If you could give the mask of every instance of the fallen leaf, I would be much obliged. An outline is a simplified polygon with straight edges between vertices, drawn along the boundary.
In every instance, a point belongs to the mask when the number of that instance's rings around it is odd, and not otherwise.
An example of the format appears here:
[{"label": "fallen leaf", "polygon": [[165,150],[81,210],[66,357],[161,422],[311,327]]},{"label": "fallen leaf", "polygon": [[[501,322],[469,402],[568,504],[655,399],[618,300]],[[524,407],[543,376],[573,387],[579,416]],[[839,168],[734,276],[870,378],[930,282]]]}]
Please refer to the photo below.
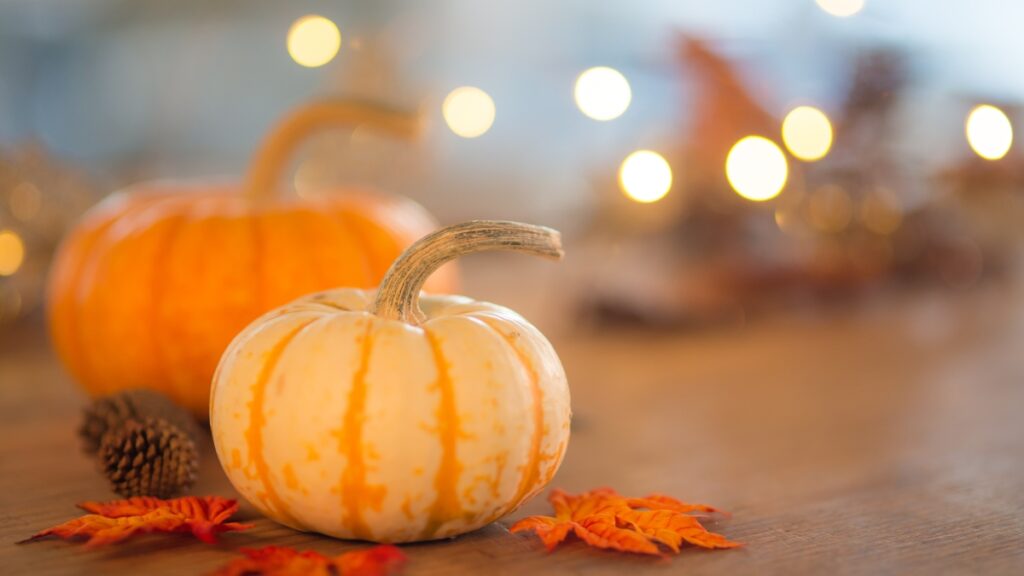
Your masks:
[{"label": "fallen leaf", "polygon": [[346,553],[335,558],[335,562],[341,567],[342,576],[385,576],[398,573],[403,567],[406,562],[407,558],[397,547],[389,545],[380,545],[368,549]]},{"label": "fallen leaf", "polygon": [[721,511],[708,505],[702,504],[692,504],[684,503],[671,497],[659,494],[653,494],[642,498],[625,498],[626,503],[632,508],[643,508],[672,510],[684,513],[700,512],[709,513],[721,513]]},{"label": "fallen leaf", "polygon": [[241,549],[245,557],[233,560],[210,575],[213,576],[247,576],[255,574],[263,576],[385,576],[398,573],[406,562],[406,557],[397,547],[390,545],[379,545],[370,549],[348,552],[332,558],[314,551],[298,551],[285,547],[269,546],[258,549]]},{"label": "fallen leaf", "polygon": [[78,506],[91,513],[42,531],[23,541],[30,542],[49,536],[55,536],[66,539],[85,538],[87,548],[116,543],[138,534],[158,532],[165,533],[188,533],[205,542],[212,543],[216,541],[216,533],[248,529],[251,525],[225,521],[239,509],[235,500],[218,497],[187,497],[165,500],[149,497],[137,497],[103,503],[87,501]]},{"label": "fallen leaf", "polygon": [[697,514],[706,515],[718,512],[715,508],[701,504],[688,504],[667,496],[655,494],[640,498],[627,498],[606,487],[577,495],[571,495],[559,489],[553,490],[548,498],[555,511],[555,516],[531,516],[518,521],[510,528],[510,532],[531,531],[539,537],[549,551],[565,540],[571,532],[592,547],[653,555],[662,555],[662,546],[676,553],[683,542],[705,548],[732,548],[741,545],[704,528]]}]

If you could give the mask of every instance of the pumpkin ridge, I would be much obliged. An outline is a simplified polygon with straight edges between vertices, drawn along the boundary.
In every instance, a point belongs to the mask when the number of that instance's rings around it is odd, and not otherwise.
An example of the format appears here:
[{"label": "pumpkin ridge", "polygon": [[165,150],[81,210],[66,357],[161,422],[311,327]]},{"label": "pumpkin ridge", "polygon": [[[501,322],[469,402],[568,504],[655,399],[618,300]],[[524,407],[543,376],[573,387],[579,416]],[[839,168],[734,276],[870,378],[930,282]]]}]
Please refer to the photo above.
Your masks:
[{"label": "pumpkin ridge", "polygon": [[[97,249],[86,257],[90,259],[83,265],[82,270],[96,272],[109,264],[112,250],[124,242],[123,238],[112,237],[118,228],[133,225],[133,218],[162,206],[168,201],[164,197],[151,202],[129,207],[125,212],[110,222],[110,226],[106,227],[97,238]],[[81,343],[89,340],[87,333],[89,323],[80,321],[75,344],[81,349],[91,351],[91,355],[87,352],[81,356],[82,381],[91,382],[90,387],[94,394],[108,394],[137,383],[126,382],[110,375],[105,378],[99,377],[97,373],[110,372],[97,364],[96,355],[110,354],[110,350],[104,350],[102,343],[109,333],[103,332],[101,337],[92,336],[101,342],[101,346],[82,346]],[[109,298],[109,294],[101,292],[84,301],[78,307],[78,320],[82,315],[96,314],[97,300],[101,311],[105,305],[104,298]],[[161,249],[170,238],[162,238]],[[153,315],[156,316],[156,308],[152,307]],[[159,276],[154,276],[154,281],[159,281]],[[156,330],[151,328],[150,333],[155,334]],[[145,228],[143,234],[151,229]],[[162,248],[159,253],[166,252]],[[170,236],[170,230],[165,235]]]},{"label": "pumpkin ridge", "polygon": [[[87,353],[81,344],[84,339],[81,328],[83,324],[81,320],[83,304],[79,298],[80,289],[76,288],[72,294],[58,296],[68,300],[67,304],[60,303],[59,308],[67,315],[58,320],[58,306],[56,302],[50,304],[52,323],[62,322],[67,325],[61,338],[66,346],[57,346],[59,352],[73,372],[80,377],[90,390],[95,390],[95,382],[89,375]],[[114,218],[104,223],[87,238],[87,244],[81,248],[82,258],[65,283],[74,286],[81,286],[84,273],[91,266],[95,266],[99,255],[94,248],[105,238],[108,231],[118,219]],[[57,329],[51,328],[56,340]]]},{"label": "pumpkin ridge", "polygon": [[520,503],[537,483],[539,478],[538,467],[540,463],[544,433],[543,391],[540,385],[539,375],[529,358],[510,336],[496,326],[496,319],[480,315],[473,315],[479,320],[499,335],[502,340],[514,353],[526,370],[530,380],[530,388],[532,400],[531,407],[534,429],[530,439],[530,453],[513,502]]},{"label": "pumpkin ridge", "polygon": [[[302,241],[302,245],[313,246],[320,242],[322,234],[317,228],[320,223],[318,219],[329,223],[333,223],[330,217],[319,213],[311,209],[296,210],[297,235]],[[333,276],[330,269],[324,266],[324,256],[313,251],[304,251],[302,255],[306,261],[306,265],[312,272],[311,278],[312,282],[311,287],[324,288],[332,286],[332,281]],[[346,255],[349,246],[345,245]]]},{"label": "pumpkin ridge", "polygon": [[381,486],[370,490],[366,483],[366,464],[362,454],[367,390],[366,377],[368,372],[373,345],[372,334],[374,326],[373,319],[369,317],[361,344],[360,364],[353,376],[352,384],[347,401],[348,405],[343,419],[342,428],[334,433],[338,438],[341,450],[346,458],[345,467],[339,487],[344,511],[343,522],[357,538],[368,540],[372,538],[371,532],[362,515],[361,505],[364,501],[379,498],[383,494],[367,494],[377,491]]},{"label": "pumpkin ridge", "polygon": [[463,468],[458,460],[457,445],[460,433],[460,424],[455,401],[454,386],[449,373],[449,365],[443,354],[439,338],[423,326],[424,332],[433,354],[438,373],[436,384],[440,397],[437,410],[438,428],[442,449],[441,459],[434,482],[437,495],[430,509],[428,519],[419,537],[422,540],[434,538],[444,523],[458,517],[463,511],[457,493],[457,485]]},{"label": "pumpkin ridge", "polygon": [[297,337],[299,333],[317,320],[313,318],[301,324],[285,335],[271,348],[256,380],[251,389],[252,396],[249,402],[250,414],[249,427],[245,434],[249,464],[255,468],[256,477],[264,488],[264,500],[291,524],[298,524],[297,520],[291,515],[287,505],[277,493],[270,478],[270,471],[263,454],[263,428],[266,420],[263,413],[266,388],[274,370],[288,345]]},{"label": "pumpkin ridge", "polygon": [[[287,272],[289,282],[286,288],[278,286],[270,305],[276,307],[287,303],[320,286],[320,268],[316,265],[314,251],[302,248],[314,245],[311,240],[315,229],[309,218],[310,211],[300,206],[288,206],[275,216],[280,219],[275,224],[275,229],[281,235],[268,241],[279,247],[284,246],[290,255],[289,261],[298,263],[295,268]],[[277,270],[277,275],[281,276],[281,271]]]},{"label": "pumpkin ridge", "polygon": [[369,233],[358,223],[351,213],[342,210],[337,213],[338,217],[333,220],[350,242],[356,240],[356,245],[366,247],[357,251],[362,263],[363,281],[360,286],[372,287],[375,283],[375,278],[381,278],[384,272],[377,272],[374,265],[377,256],[374,250],[375,244]]},{"label": "pumpkin ridge", "polygon": [[264,252],[264,238],[262,232],[262,223],[264,216],[263,214],[253,214],[251,219],[252,227],[252,241],[251,243],[253,255],[254,253],[252,276],[253,299],[258,310],[266,310],[268,309],[265,303],[267,299],[266,291],[263,287],[264,282],[262,274],[264,270],[261,261],[261,256]]},{"label": "pumpkin ridge", "polygon": [[[154,374],[166,374],[174,362],[168,359],[166,351],[164,314],[163,307],[168,291],[165,289],[169,279],[159,274],[153,274],[150,297],[150,319],[149,341],[151,348]],[[189,214],[190,210],[186,210],[169,219],[169,225],[154,256],[154,261],[167,270],[166,264]],[[187,405],[192,410],[188,389],[183,389],[180,379],[171,377],[162,379],[163,391],[176,401]]]}]

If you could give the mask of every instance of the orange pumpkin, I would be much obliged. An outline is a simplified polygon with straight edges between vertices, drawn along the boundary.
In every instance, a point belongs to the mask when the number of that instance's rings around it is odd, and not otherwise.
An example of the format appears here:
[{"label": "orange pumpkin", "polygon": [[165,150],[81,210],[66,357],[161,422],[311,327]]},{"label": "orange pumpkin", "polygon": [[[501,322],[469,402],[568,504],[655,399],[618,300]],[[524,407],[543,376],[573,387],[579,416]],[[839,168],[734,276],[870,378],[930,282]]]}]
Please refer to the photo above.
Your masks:
[{"label": "orange pumpkin", "polygon": [[[408,199],[348,190],[314,199],[301,199],[275,191],[291,150],[313,130],[330,124],[363,124],[397,136],[411,136],[418,126],[415,118],[378,108],[350,103],[320,103],[298,109],[273,131],[257,153],[245,185],[186,183],[147,184],[111,196],[88,213],[61,246],[50,275],[48,295],[51,333],[59,356],[82,386],[94,396],[138,387],[162,391],[203,418],[207,417],[210,381],[221,354],[236,333],[261,314],[305,294],[333,287],[373,287],[404,248],[437,226],[419,205]],[[453,270],[434,278],[428,290],[449,291],[454,283]]]}]

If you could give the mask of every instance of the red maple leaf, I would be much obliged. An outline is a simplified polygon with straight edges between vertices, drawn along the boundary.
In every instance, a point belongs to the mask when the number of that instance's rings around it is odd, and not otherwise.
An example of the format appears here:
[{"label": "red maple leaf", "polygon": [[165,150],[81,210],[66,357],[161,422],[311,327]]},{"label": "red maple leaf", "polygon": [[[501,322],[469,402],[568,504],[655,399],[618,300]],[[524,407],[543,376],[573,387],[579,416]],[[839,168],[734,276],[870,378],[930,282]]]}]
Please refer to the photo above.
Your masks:
[{"label": "red maple leaf", "polygon": [[664,495],[652,495],[642,498],[625,498],[608,488],[602,488],[576,495],[571,495],[559,489],[554,489],[548,497],[555,510],[555,516],[531,516],[518,521],[510,528],[510,532],[532,531],[540,538],[550,552],[571,533],[593,547],[645,554],[661,555],[663,546],[674,552],[678,552],[683,541],[704,548],[732,548],[741,545],[705,529],[695,513],[711,514],[718,511],[711,506],[685,503]]},{"label": "red maple leaf", "polygon": [[244,576],[252,574],[268,576],[386,576],[397,573],[405,565],[406,557],[397,547],[390,545],[380,545],[368,549],[344,553],[335,557],[329,557],[314,551],[309,550],[300,552],[286,547],[269,546],[258,549],[241,549],[245,557],[233,560],[216,571],[210,576]]},{"label": "red maple leaf", "polygon": [[85,538],[87,547],[95,547],[119,542],[138,534],[158,532],[165,533],[188,533],[205,542],[212,543],[216,541],[216,533],[248,529],[251,525],[225,521],[239,509],[236,500],[215,497],[187,497],[165,500],[149,497],[139,497],[102,503],[94,502],[84,502],[78,506],[90,513],[40,532],[21,542],[30,542],[49,536],[55,536],[66,539]]}]

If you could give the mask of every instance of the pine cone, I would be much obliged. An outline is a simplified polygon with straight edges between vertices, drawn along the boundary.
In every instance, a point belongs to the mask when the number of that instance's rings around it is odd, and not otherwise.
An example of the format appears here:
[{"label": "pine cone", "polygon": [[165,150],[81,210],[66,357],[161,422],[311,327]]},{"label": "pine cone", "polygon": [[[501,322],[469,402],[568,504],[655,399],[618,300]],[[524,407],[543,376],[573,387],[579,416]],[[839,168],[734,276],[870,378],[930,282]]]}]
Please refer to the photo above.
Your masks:
[{"label": "pine cone", "polygon": [[161,418],[149,418],[144,420],[129,420],[122,426],[104,436],[99,451],[103,472],[110,481],[115,492],[125,497],[142,496],[152,496],[166,498],[180,494],[195,482],[199,461],[198,452],[192,438],[178,427]]},{"label": "pine cone", "polygon": [[83,443],[83,449],[90,454],[96,454],[103,438],[107,433],[114,431],[129,419],[142,420],[146,418],[161,418],[174,425],[193,438],[198,438],[199,429],[195,419],[188,412],[160,393],[143,389],[137,389],[118,393],[95,399],[90,406],[85,409],[82,422],[78,431]]}]

